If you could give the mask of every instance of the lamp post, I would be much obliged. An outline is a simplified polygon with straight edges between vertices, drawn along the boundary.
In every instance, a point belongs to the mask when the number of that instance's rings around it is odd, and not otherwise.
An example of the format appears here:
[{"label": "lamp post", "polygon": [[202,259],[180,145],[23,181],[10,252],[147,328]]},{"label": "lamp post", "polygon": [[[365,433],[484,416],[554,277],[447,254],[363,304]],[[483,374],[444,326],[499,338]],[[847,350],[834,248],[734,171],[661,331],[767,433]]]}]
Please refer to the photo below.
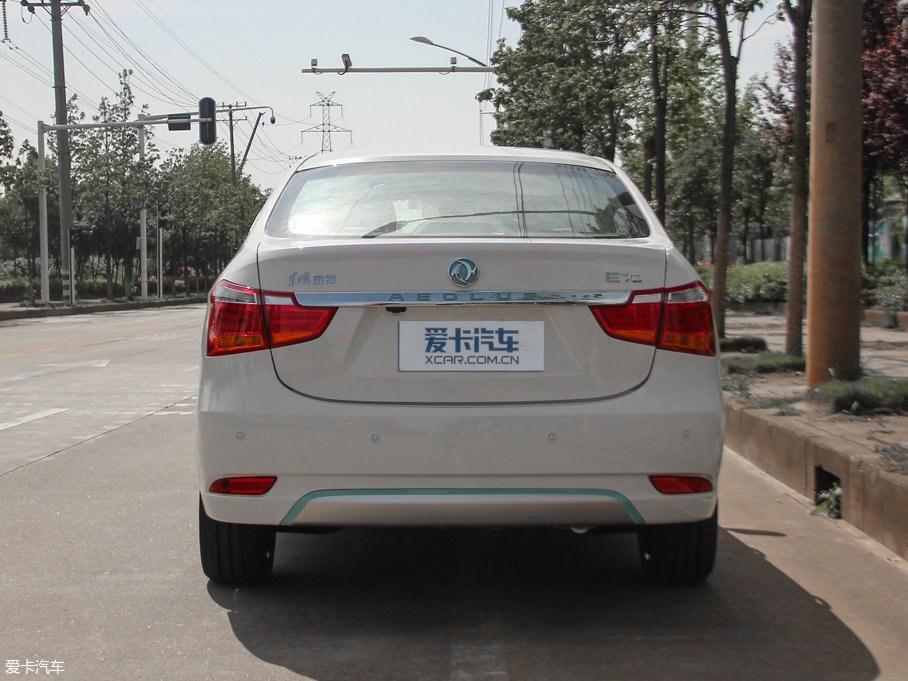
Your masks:
[{"label": "lamp post", "polygon": [[476,59],[469,55],[457,50],[434,42],[428,38],[423,36],[414,36],[410,38],[410,40],[419,43],[437,47],[462,56],[477,64],[482,67],[487,67],[488,65]]},{"label": "lamp post", "polygon": [[[488,65],[461,51],[439,44],[424,36],[414,36],[409,39],[419,43],[437,47],[444,50],[457,54],[464,57],[482,67],[492,70]],[[483,104],[481,101],[479,104],[479,131],[480,145],[482,145],[484,140],[482,116],[487,114],[491,114],[494,112],[486,112],[482,110]],[[452,64],[456,59],[452,58]]]}]

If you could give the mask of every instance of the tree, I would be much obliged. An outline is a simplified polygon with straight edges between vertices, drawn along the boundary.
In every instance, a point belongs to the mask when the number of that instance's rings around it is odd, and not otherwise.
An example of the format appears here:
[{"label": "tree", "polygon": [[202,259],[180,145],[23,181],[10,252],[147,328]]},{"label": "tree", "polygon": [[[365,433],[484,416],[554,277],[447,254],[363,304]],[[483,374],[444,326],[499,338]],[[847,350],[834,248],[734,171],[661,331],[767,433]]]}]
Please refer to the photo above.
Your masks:
[{"label": "tree", "polygon": [[792,52],[793,56],[792,73],[793,102],[791,110],[791,139],[792,149],[791,176],[792,186],[786,329],[785,352],[794,356],[803,355],[802,327],[804,314],[803,305],[805,291],[804,272],[807,244],[809,181],[809,148],[808,125],[809,99],[809,31],[812,12],[812,0],[784,0],[781,5],[792,25]]},{"label": "tree", "polygon": [[13,159],[14,143],[14,139],[10,129],[3,117],[2,111],[0,111],[0,186],[4,186],[8,181],[9,168]]},{"label": "tree", "polygon": [[755,222],[762,239],[775,176],[778,147],[773,143],[769,125],[762,114],[756,92],[756,83],[751,83],[745,91],[739,118],[735,157],[734,187],[736,199],[734,212],[740,218],[741,227],[738,233],[740,244],[739,256],[747,261],[747,250],[751,225]]},{"label": "tree", "polygon": [[264,203],[265,195],[245,176],[239,177],[235,186],[231,178],[231,158],[222,143],[208,147],[195,145],[188,151],[174,150],[163,162],[155,191],[160,218],[171,232],[172,238],[169,273],[183,277],[188,292],[193,278],[198,286],[198,277],[208,278],[217,274],[233,256],[245,236],[252,219]]},{"label": "tree", "polygon": [[[707,4],[708,10],[705,14],[713,23],[722,68],[724,92],[724,108],[719,175],[719,188],[715,267],[713,276],[712,305],[717,328],[720,338],[725,335],[725,307],[729,238],[732,217],[734,158],[736,134],[738,66],[746,37],[745,30],[748,16],[763,4],[761,0],[747,0],[739,3],[729,0],[711,0]],[[736,24],[736,36],[732,36],[732,24]]]},{"label": "tree", "polygon": [[862,246],[865,262],[869,262],[869,240],[868,227],[872,217],[869,210],[871,189],[878,174],[887,172],[893,174],[903,189],[908,183],[908,114],[905,104],[908,99],[908,44],[897,15],[895,0],[865,0],[863,7],[863,72],[864,186],[862,216]]},{"label": "tree", "polygon": [[[122,263],[124,288],[127,297],[131,297],[137,238],[139,230],[139,211],[145,205],[155,156],[153,147],[149,142],[149,153],[141,157],[138,128],[133,127],[102,127],[75,131],[72,137],[74,181],[74,199],[77,228],[74,239],[81,261],[85,263],[92,252],[99,251],[104,254],[108,298],[114,297],[114,273]],[[134,119],[134,97],[129,83],[130,71],[120,73],[120,90],[112,102],[105,97],[101,99],[98,115],[93,118],[98,122],[125,122]]]},{"label": "tree", "polygon": [[627,49],[635,35],[623,9],[629,0],[605,3],[588,0],[532,0],[518,7],[507,7],[508,17],[520,23],[522,30],[516,49],[501,42],[492,57],[500,86],[480,92],[477,99],[495,104],[498,129],[491,134],[493,142],[500,145],[545,146],[590,153],[614,160],[626,126],[627,90],[636,79],[632,76],[634,64]]}]

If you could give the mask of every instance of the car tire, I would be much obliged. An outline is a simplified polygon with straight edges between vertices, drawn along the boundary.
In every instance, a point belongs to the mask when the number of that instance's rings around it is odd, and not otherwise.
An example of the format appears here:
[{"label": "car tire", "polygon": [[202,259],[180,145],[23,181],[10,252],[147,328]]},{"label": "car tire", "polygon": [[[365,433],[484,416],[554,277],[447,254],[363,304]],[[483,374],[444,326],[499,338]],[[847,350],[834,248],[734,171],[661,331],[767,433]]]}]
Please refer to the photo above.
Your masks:
[{"label": "car tire", "polygon": [[711,572],[715,561],[718,527],[717,519],[718,508],[710,517],[702,521],[687,523],[647,526],[638,532],[638,547],[642,569],[645,576],[651,580],[666,584],[679,585],[693,585],[704,581]]},{"label": "car tire", "polygon": [[208,517],[200,497],[199,502],[199,537],[202,568],[206,576],[214,582],[221,584],[251,584],[266,580],[271,574],[274,554],[276,530],[269,527],[221,522]]}]

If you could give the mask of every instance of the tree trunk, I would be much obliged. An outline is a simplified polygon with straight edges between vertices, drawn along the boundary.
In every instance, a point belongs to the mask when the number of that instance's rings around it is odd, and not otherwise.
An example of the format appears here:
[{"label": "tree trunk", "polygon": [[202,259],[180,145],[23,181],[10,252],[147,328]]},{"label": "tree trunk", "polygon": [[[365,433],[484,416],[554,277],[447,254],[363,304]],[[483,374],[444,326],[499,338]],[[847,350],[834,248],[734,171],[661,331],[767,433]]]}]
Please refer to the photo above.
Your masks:
[{"label": "tree trunk", "polygon": [[664,90],[665,86],[662,60],[658,47],[658,30],[657,15],[654,11],[650,14],[651,64],[651,86],[654,104],[654,124],[653,143],[655,212],[661,223],[665,225],[665,205],[666,201],[665,182],[666,138],[666,115],[667,105]]},{"label": "tree trunk", "polygon": [[808,31],[812,9],[812,0],[802,0],[796,8],[786,0],[785,7],[794,28],[794,107],[792,113],[793,143],[792,162],[792,192],[786,321],[786,334],[785,353],[794,356],[803,356],[804,282],[804,266],[807,242],[809,180],[809,143],[807,127],[808,71]]},{"label": "tree trunk", "polygon": [[721,157],[719,175],[719,195],[712,298],[712,308],[719,338],[725,337],[725,304],[732,204],[732,191],[736,126],[736,96],[737,58],[732,55],[727,23],[725,0],[714,0],[713,5],[722,65],[725,95]]}]

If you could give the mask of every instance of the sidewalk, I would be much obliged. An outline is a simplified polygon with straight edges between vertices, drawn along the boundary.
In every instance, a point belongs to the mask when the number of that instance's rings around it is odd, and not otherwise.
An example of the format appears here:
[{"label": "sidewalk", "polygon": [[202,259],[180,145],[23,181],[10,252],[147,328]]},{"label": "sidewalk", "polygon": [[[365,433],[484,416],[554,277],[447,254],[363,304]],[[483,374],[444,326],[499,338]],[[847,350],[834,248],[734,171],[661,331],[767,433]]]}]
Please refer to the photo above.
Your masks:
[{"label": "sidewalk", "polygon": [[34,318],[102,312],[185,305],[206,302],[208,296],[204,293],[199,295],[192,295],[188,297],[168,297],[161,300],[154,298],[149,298],[145,300],[136,299],[132,301],[112,302],[105,300],[77,300],[75,307],[65,306],[58,301],[45,305],[39,305],[31,306],[20,303],[0,303],[0,321],[16,319]]},{"label": "sidewalk", "polygon": [[[888,471],[882,452],[908,447],[908,415],[877,414],[857,416],[845,413],[829,413],[830,407],[803,400],[807,388],[804,374],[754,376],[749,379],[750,399],[726,393],[726,445],[793,489],[816,502],[817,493],[837,482],[842,489],[842,515],[844,520],[908,559],[908,474]],[[908,332],[864,324],[861,328],[861,364],[865,375],[895,379],[908,379]],[[726,317],[727,336],[733,337],[754,335],[764,338],[772,351],[783,351],[785,332],[785,316],[731,312]],[[782,407],[756,408],[753,403],[765,398],[783,398],[790,401]]]}]

